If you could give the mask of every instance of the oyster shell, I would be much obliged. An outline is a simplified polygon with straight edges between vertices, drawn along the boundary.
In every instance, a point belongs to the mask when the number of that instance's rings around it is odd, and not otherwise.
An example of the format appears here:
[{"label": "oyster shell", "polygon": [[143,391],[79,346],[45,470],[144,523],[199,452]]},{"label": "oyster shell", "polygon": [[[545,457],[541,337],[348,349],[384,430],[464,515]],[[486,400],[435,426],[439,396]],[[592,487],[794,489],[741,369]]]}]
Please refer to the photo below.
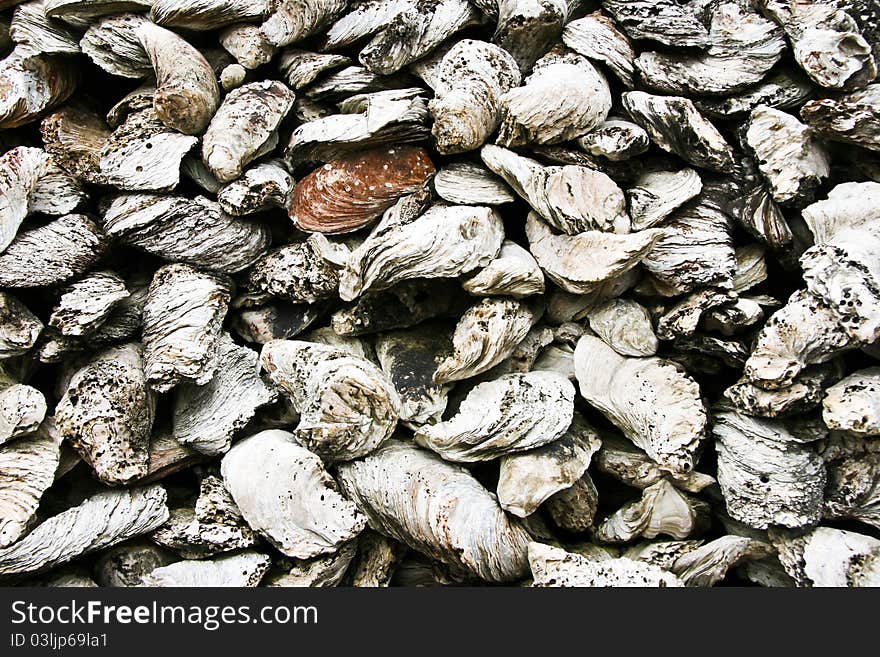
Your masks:
[{"label": "oyster shell", "polygon": [[880,84],[873,83],[861,90],[835,98],[822,98],[806,103],[801,109],[801,117],[813,130],[826,139],[857,145],[875,151],[880,150]]},{"label": "oyster shell", "polygon": [[821,183],[830,173],[829,157],[822,145],[814,138],[810,129],[790,114],[764,106],[759,106],[752,110],[745,136],[745,140],[754,153],[760,170],[767,181],[774,200],[782,204],[809,201]]},{"label": "oyster shell", "polygon": [[700,193],[702,189],[702,182],[698,173],[689,167],[676,171],[653,171],[644,173],[637,178],[633,187],[627,190],[633,230],[639,231],[656,226],[665,220],[670,214]]},{"label": "oyster shell", "polygon": [[149,458],[149,445],[155,412],[156,398],[148,386],[144,367],[143,352],[139,344],[130,343],[101,352],[73,375],[63,396],[56,407],[55,416],[59,432],[72,444],[101,480],[111,484],[124,484],[142,478],[147,474]]},{"label": "oyster shell", "polygon": [[351,502],[340,495],[334,482],[316,455],[299,445],[292,434],[283,431],[271,430],[256,434],[236,443],[222,459],[221,468],[225,484],[249,526],[261,534],[282,553],[300,559],[335,553],[343,544],[356,536],[364,527],[366,520]]},{"label": "oyster shell", "polygon": [[392,440],[365,458],[340,465],[338,475],[340,486],[369,519],[372,528],[432,558],[488,581],[503,582],[523,578],[528,568],[526,553],[529,535],[519,523],[505,515],[495,499],[468,471],[408,442]]},{"label": "oyster shell", "polygon": [[680,490],[697,493],[715,483],[715,479],[708,475],[691,470],[686,472],[658,464],[629,442],[616,436],[603,436],[603,442],[595,460],[599,471],[612,476],[626,484],[641,489],[648,488],[662,479],[670,480]]},{"label": "oyster shell", "polygon": [[718,477],[728,513],[733,518],[756,528],[765,529],[769,526],[801,527],[817,523],[821,517],[823,492],[826,476],[822,460],[809,445],[804,445],[778,421],[749,417],[732,409],[714,414],[712,431],[716,439],[716,449],[718,456]]},{"label": "oyster shell", "polygon": [[623,93],[622,101],[625,108],[636,122],[646,130],[654,142],[663,149],[680,157],[694,166],[720,172],[732,170],[734,163],[734,152],[719,131],[696,108],[691,100],[675,96],[658,96],[639,91]]},{"label": "oyster shell", "polygon": [[536,260],[528,251],[511,241],[505,239],[497,256],[475,275],[464,282],[462,286],[464,290],[475,296],[508,296],[520,298],[543,294],[545,290],[544,276]]},{"label": "oyster shell", "polygon": [[155,529],[168,519],[165,489],[158,485],[137,488],[109,490],[98,493],[72,508],[46,520],[13,545],[0,549],[0,577],[9,578],[43,572],[84,554],[105,548]]},{"label": "oyster shell", "polygon": [[599,126],[607,117],[612,105],[611,92],[604,75],[585,57],[558,47],[539,59],[522,86],[510,89],[501,96],[501,121],[496,143],[507,148],[533,143],[544,144],[569,141]]},{"label": "oyster shell", "polygon": [[574,235],[590,230],[623,233],[629,233],[630,222],[623,193],[613,180],[603,173],[581,166],[543,166],[536,161],[497,146],[487,145],[480,151],[483,162],[493,171],[499,175],[544,219],[553,227],[569,235]]},{"label": "oyster shell", "polygon": [[151,19],[159,25],[183,28],[193,30],[213,30],[226,25],[263,19],[267,16],[273,3],[268,0],[200,0],[183,3],[178,0],[153,0],[150,10]]},{"label": "oyster shell", "polygon": [[25,46],[17,46],[13,52],[0,62],[0,129],[7,129],[21,126],[36,120],[45,112],[65,101],[74,91],[79,81],[79,75],[69,59],[62,56],[33,53]]},{"label": "oyster shell", "polygon": [[540,505],[557,493],[573,486],[586,472],[592,457],[601,445],[600,435],[576,412],[569,427],[561,437],[543,446],[519,453],[502,456],[500,460],[500,471],[497,493],[500,505],[506,511],[518,517],[526,517],[535,512]]},{"label": "oyster shell", "polygon": [[99,260],[107,245],[106,237],[97,224],[85,214],[70,214],[39,227],[19,233],[0,256],[0,287],[13,288],[28,288],[55,285],[65,282],[85,272]]},{"label": "oyster shell", "polygon": [[488,298],[473,306],[462,315],[456,326],[453,336],[454,353],[440,362],[434,375],[434,383],[441,384],[467,379],[487,371],[511,355],[540,317],[536,309],[512,299]]},{"label": "oyster shell", "polygon": [[216,352],[222,324],[230,297],[230,284],[228,279],[202,272],[188,265],[175,263],[161,267],[154,276],[150,286],[143,312],[143,339],[145,350],[145,369],[150,386],[158,392],[167,392],[180,383],[189,380],[201,385],[208,383],[214,376],[218,364]]},{"label": "oyster shell", "polygon": [[0,446],[0,549],[12,545],[26,533],[34,520],[41,497],[54,481],[60,458],[61,437],[50,418],[35,433],[11,443]]},{"label": "oyster shell", "polygon": [[621,32],[612,20],[600,12],[596,12],[584,17],[567,23],[562,33],[562,40],[569,48],[590,59],[602,62],[629,88],[633,87],[635,70],[634,66],[635,52],[627,36]]},{"label": "oyster shell", "polygon": [[872,439],[835,433],[823,447],[821,453],[827,472],[827,480],[824,503],[824,517],[834,519],[851,518],[880,528],[880,443]]},{"label": "oyster shell", "polygon": [[526,232],[529,242],[529,249],[546,276],[564,290],[573,294],[586,294],[596,291],[604,284],[621,276],[645,259],[651,257],[650,253],[664,238],[664,230],[652,229],[623,235],[592,230],[573,235],[556,235],[533,213],[529,213],[526,223]]},{"label": "oyster shell", "polygon": [[224,213],[219,204],[201,196],[191,199],[181,196],[170,196],[150,194],[132,194],[115,197],[107,209],[103,219],[104,228],[108,236],[168,260],[183,262],[219,272],[234,273],[253,265],[268,249],[270,238],[268,228],[258,223],[241,220]]},{"label": "oyster shell", "polygon": [[404,280],[418,278],[452,278],[489,264],[500,252],[504,233],[502,220],[495,210],[487,207],[435,205],[422,214],[407,211],[407,199],[403,199],[386,213],[382,220],[361,245],[352,251],[340,276],[339,294],[342,299],[348,301],[355,299],[369,289],[382,289]]},{"label": "oyster shell", "polygon": [[621,356],[597,338],[583,335],[579,340],[575,353],[575,367],[581,395],[623,431],[626,436],[659,464],[675,471],[690,471],[695,463],[695,453],[704,436],[706,413],[701,400],[699,386],[687,375],[680,372],[669,362],[656,358],[628,358]]},{"label": "oyster shell", "polygon": [[113,272],[107,271],[100,271],[89,274],[65,288],[52,312],[48,325],[58,330],[62,335],[79,336],[90,334],[107,319],[115,307],[124,299],[130,296],[123,279]]},{"label": "oyster shell", "polygon": [[467,39],[457,42],[443,57],[439,64],[433,84],[435,96],[428,106],[434,121],[432,132],[437,150],[442,154],[452,154],[475,150],[481,146],[498,125],[501,119],[501,99],[503,94],[521,83],[521,76],[517,63],[507,51],[493,44]]},{"label": "oyster shell", "polygon": [[174,404],[173,431],[175,438],[182,444],[190,446],[204,454],[215,455],[227,452],[234,437],[254,416],[259,408],[277,400],[277,393],[266,386],[257,374],[258,354],[249,348],[236,345],[228,334],[222,333],[218,341],[216,357],[218,362],[217,372],[209,382],[201,386],[187,382],[179,386]]},{"label": "oyster shell", "polygon": [[630,37],[634,39],[649,39],[668,46],[685,47],[705,47],[709,42],[709,31],[701,19],[700,12],[705,3],[694,0],[603,0],[603,6]]},{"label": "oyster shell", "polygon": [[0,254],[14,239],[20,226],[28,214],[33,197],[40,180],[49,171],[50,159],[40,148],[18,147],[5,152],[0,158]]},{"label": "oyster shell", "polygon": [[613,299],[599,306],[588,313],[589,327],[620,355],[635,357],[656,355],[658,346],[658,341],[653,328],[648,310],[637,302],[626,299]]},{"label": "oyster shell", "polygon": [[290,218],[303,231],[332,234],[352,232],[367,225],[396,203],[401,197],[419,191],[435,172],[427,153],[421,148],[409,146],[379,148],[349,156],[323,165],[298,182],[294,190],[290,207]]},{"label": "oyster shell", "polygon": [[402,404],[394,387],[381,370],[366,359],[354,356],[337,347],[308,342],[275,340],[263,346],[259,361],[270,382],[290,397],[294,407],[301,415],[294,433],[297,440],[323,458],[332,461],[341,461],[363,457],[377,448],[393,434]]},{"label": "oyster shell", "polygon": [[15,297],[5,292],[0,291],[0,361],[26,353],[35,344],[43,329],[43,323],[22,303]]},{"label": "oyster shell", "polygon": [[489,460],[512,453],[522,452],[548,444],[561,437],[571,424],[574,410],[574,387],[564,376],[550,372],[532,372],[520,374],[508,374],[474,387],[462,403],[457,414],[446,421],[420,427],[414,435],[415,442],[438,453],[447,461],[468,463]]},{"label": "oyster shell", "polygon": [[548,545],[533,542],[528,545],[528,558],[533,578],[533,586],[540,587],[680,587],[685,586],[676,576],[653,565],[625,558],[593,559]]},{"label": "oyster shell", "polygon": [[342,12],[347,5],[347,0],[279,0],[271,5],[272,12],[262,25],[260,29],[270,43],[276,46],[284,46],[298,41],[312,35],[319,29],[328,24]]},{"label": "oyster shell", "polygon": [[880,541],[873,537],[847,531],[825,527],[819,527],[802,536],[782,534],[775,537],[773,542],[779,551],[779,558],[788,573],[800,587],[876,587],[880,581]]},{"label": "oyster shell", "polygon": [[233,216],[246,216],[277,208],[287,208],[294,182],[280,162],[268,162],[255,165],[245,170],[241,177],[217,191],[217,200],[224,212]]},{"label": "oyster shell", "polygon": [[466,205],[499,205],[514,201],[516,197],[511,191],[506,184],[481,165],[469,162],[462,161],[451,163],[438,171],[433,180],[433,186],[438,196],[450,203]]},{"label": "oyster shell", "polygon": [[880,435],[880,368],[874,367],[857,371],[828,388],[826,396],[822,403],[823,407],[822,417],[827,427],[836,430],[841,430],[865,436]]},{"label": "oyster shell", "polygon": [[293,105],[294,93],[283,84],[276,81],[265,81],[246,84],[228,93],[212,118],[202,139],[203,162],[220,182],[228,183],[240,177],[246,165],[261,154],[266,144]]},{"label": "oyster shell", "polygon": [[271,559],[266,555],[252,551],[246,551],[241,553],[203,561],[185,560],[156,568],[142,577],[142,586],[153,587],[217,587],[250,587],[257,586],[271,565]]},{"label": "oyster shell", "polygon": [[648,135],[641,127],[634,123],[620,119],[608,119],[577,140],[578,145],[592,155],[604,157],[615,162],[628,160],[649,150],[650,142]]}]

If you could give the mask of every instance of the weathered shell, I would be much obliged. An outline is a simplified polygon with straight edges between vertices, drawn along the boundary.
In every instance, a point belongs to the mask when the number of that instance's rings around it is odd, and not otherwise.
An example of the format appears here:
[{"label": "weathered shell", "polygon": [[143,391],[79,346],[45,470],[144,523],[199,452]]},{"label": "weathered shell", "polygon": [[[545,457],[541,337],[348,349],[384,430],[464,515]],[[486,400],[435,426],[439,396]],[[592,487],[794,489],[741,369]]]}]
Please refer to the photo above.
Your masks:
[{"label": "weathered shell", "polygon": [[78,72],[67,57],[30,53],[26,47],[19,46],[7,57],[0,62],[0,129],[17,127],[34,121],[44,112],[66,100],[74,91],[79,80]]},{"label": "weathered shell", "polygon": [[821,453],[826,468],[827,476],[824,504],[824,518],[852,518],[880,528],[880,443],[874,439],[836,433],[824,446]]},{"label": "weathered shell", "polygon": [[577,142],[579,146],[592,155],[604,157],[612,161],[624,161],[641,154],[649,150],[650,142],[647,132],[635,123],[619,119],[608,119],[587,133],[578,138]]},{"label": "weathered shell", "polygon": [[61,435],[56,431],[51,419],[47,420],[35,433],[0,447],[0,549],[15,543],[30,527],[43,494],[53,484],[60,456]]},{"label": "weathered shell", "polygon": [[321,316],[325,309],[319,306],[315,307],[308,305],[294,305],[282,303],[275,303],[252,309],[244,309],[233,315],[231,321],[231,326],[236,333],[246,341],[261,344],[277,339],[288,339],[294,337],[307,328]]},{"label": "weathered shell", "polygon": [[156,399],[147,384],[141,346],[132,343],[103,351],[74,374],[56,409],[55,416],[59,431],[92,467],[100,479],[112,484],[123,484],[143,477],[147,473],[149,457],[148,451],[155,410]]},{"label": "weathered shell", "polygon": [[788,574],[802,587],[876,587],[880,582],[880,540],[863,534],[825,527],[819,527],[802,536],[783,534],[772,538],[779,551],[779,558]]},{"label": "weathered shell", "polygon": [[167,547],[188,559],[197,559],[229,551],[253,547],[257,541],[257,536],[246,524],[230,493],[225,488],[222,479],[213,475],[208,475],[201,480],[198,495],[193,508],[183,507],[171,510],[170,520],[149,537],[161,546]]},{"label": "weathered shell", "polygon": [[52,161],[64,171],[77,178],[91,181],[98,171],[102,147],[111,133],[102,117],[86,109],[68,105],[46,117],[41,123],[41,135],[45,150],[52,156]]},{"label": "weathered shell", "polygon": [[203,161],[219,181],[227,183],[240,177],[245,166],[261,153],[261,149],[292,107],[295,94],[283,84],[276,81],[263,81],[244,85],[228,93],[211,121],[203,138]]},{"label": "weathered shell", "polygon": [[43,323],[26,306],[13,296],[0,290],[0,361],[26,353],[35,343],[43,329]]},{"label": "weathered shell", "polygon": [[861,87],[876,78],[877,70],[871,48],[861,35],[855,22],[848,14],[838,9],[833,2],[802,3],[789,0],[761,0],[759,4],[764,13],[782,26],[792,43],[793,57],[816,84],[832,89]]},{"label": "weathered shell", "polygon": [[159,118],[151,105],[129,113],[125,119],[104,142],[101,148],[97,172],[92,175],[93,181],[127,191],[169,191],[175,188],[180,180],[180,164],[184,157],[198,141],[196,137],[183,135],[166,127]]},{"label": "weathered shell", "polygon": [[334,19],[347,7],[347,0],[279,0],[273,4],[271,16],[261,25],[261,30],[267,39],[275,46],[284,46],[298,41],[311,35]]},{"label": "weathered shell", "polygon": [[294,181],[280,162],[274,161],[255,165],[245,170],[241,177],[217,191],[217,200],[224,212],[233,216],[242,216],[254,214],[276,208],[287,208]]},{"label": "weathered shell", "polygon": [[287,563],[280,572],[270,573],[263,584],[270,587],[304,587],[317,588],[338,586],[345,576],[348,568],[355,555],[357,547],[359,541],[353,540],[342,546],[336,554],[327,555],[308,560],[294,560],[287,571]]},{"label": "weathered shell", "polygon": [[718,479],[730,516],[753,527],[764,529],[771,525],[798,527],[814,524],[821,518],[823,490],[826,478],[822,460],[810,446],[803,444],[778,421],[750,417],[735,411],[724,411],[714,414],[712,431],[716,439],[716,449],[718,456]]},{"label": "weathered shell", "polygon": [[772,315],[757,337],[752,353],[745,365],[744,373],[754,384],[766,389],[777,389],[789,386],[807,365],[826,362],[843,352],[856,346],[840,324],[837,317],[827,305],[806,291],[802,290],[793,294],[785,306]]},{"label": "weathered shell", "polygon": [[693,100],[698,109],[711,117],[720,118],[735,118],[746,114],[759,105],[764,105],[778,109],[796,109],[814,95],[814,89],[805,77],[783,69],[766,77],[763,81],[731,96],[721,97],[706,97]]},{"label": "weathered shell", "polygon": [[400,420],[413,427],[439,422],[447,406],[447,396],[451,386],[434,383],[433,378],[437,368],[437,362],[452,350],[451,333],[443,327],[432,324],[426,324],[415,328],[380,334],[375,343],[376,357],[389,380],[394,384],[401,401]]},{"label": "weathered shell", "polygon": [[526,225],[530,251],[547,277],[566,291],[575,294],[587,294],[597,289],[604,283],[620,276],[637,265],[664,237],[663,229],[653,229],[621,235],[592,230],[573,235],[556,235],[533,213],[529,213]]},{"label": "weathered shell", "polygon": [[706,312],[713,308],[721,306],[735,299],[734,293],[712,288],[705,288],[689,293],[667,309],[657,322],[657,335],[663,340],[673,340],[677,338],[693,336],[700,324],[701,319]]},{"label": "weathered shell", "polygon": [[407,442],[392,440],[364,459],[341,464],[338,475],[340,486],[368,517],[371,527],[432,558],[466,571],[487,581],[512,581],[523,577],[527,571],[526,549],[530,538],[524,528],[506,516],[495,499],[469,472]]},{"label": "weathered shell", "polygon": [[659,224],[674,211],[699,194],[702,189],[702,182],[698,173],[689,167],[676,171],[657,171],[647,172],[636,179],[635,186],[627,190],[633,230],[641,230],[653,227]]},{"label": "weathered shell", "polygon": [[694,455],[703,437],[706,421],[706,412],[701,401],[699,386],[686,374],[679,372],[670,362],[655,358],[634,359],[621,356],[596,337],[584,336],[579,340],[575,353],[575,367],[581,395],[620,428],[626,436],[659,464],[674,470],[688,471],[694,467]]},{"label": "weathered shell", "polygon": [[253,70],[271,61],[277,49],[267,38],[259,26],[252,24],[237,24],[224,29],[219,36],[219,40],[224,49],[234,57],[237,63],[247,70]]},{"label": "weathered shell", "polygon": [[173,434],[181,444],[190,446],[202,453],[213,455],[224,453],[229,449],[233,438],[256,414],[257,409],[276,400],[278,394],[267,387],[257,374],[258,354],[249,348],[236,345],[227,333],[222,333],[217,348],[217,374],[206,384],[201,386],[186,382],[178,388],[174,406]]},{"label": "weathered shell", "polygon": [[46,153],[37,148],[17,147],[6,152],[0,158],[0,254],[13,241],[21,224],[28,214],[32,198],[41,178],[48,172],[50,160]]},{"label": "weathered shell", "polygon": [[419,216],[413,216],[402,207],[406,202],[404,198],[397,207],[390,209],[367,239],[352,252],[340,277],[339,294],[342,299],[348,301],[356,298],[369,289],[382,289],[404,280],[418,278],[453,278],[489,264],[500,251],[504,234],[501,216],[493,208],[474,206],[455,206],[435,205]]},{"label": "weathered shell", "polygon": [[635,121],[641,125],[649,134],[654,142],[663,149],[678,156],[695,166],[721,172],[730,171],[734,165],[734,155],[731,147],[714,125],[702,116],[691,101],[685,98],[673,96],[658,96],[639,91],[631,91],[623,94],[623,105]]},{"label": "weathered shell", "polygon": [[[361,51],[358,59],[366,68],[375,73],[388,75],[429,54],[447,38],[464,28],[478,22],[479,13],[467,0],[439,0],[430,3],[409,2],[405,9],[381,25],[381,29]],[[388,4],[401,6],[396,0],[391,0]]]},{"label": "weathered shell", "polygon": [[333,331],[342,336],[359,336],[389,330],[412,327],[426,320],[439,317],[457,317],[472,301],[446,279],[413,279],[404,281],[385,290],[369,293],[358,298],[355,304],[341,309],[333,314],[331,321]]},{"label": "weathered shell", "polygon": [[278,60],[278,68],[291,88],[298,90],[312,83],[324,72],[350,64],[351,60],[346,56],[327,53],[314,53],[290,47],[283,50]]},{"label": "weathered shell", "polygon": [[528,556],[533,578],[533,586],[540,587],[682,587],[685,586],[676,576],[653,565],[625,558],[593,559],[548,545],[533,542],[528,545]]},{"label": "weathered shell", "polygon": [[187,379],[203,386],[212,379],[218,365],[216,351],[222,324],[230,297],[230,285],[227,279],[211,274],[201,272],[186,264],[172,264],[161,267],[153,277],[143,312],[143,339],[145,350],[145,370],[151,386],[159,392],[166,392]]},{"label": "weathered shell", "polygon": [[106,245],[106,237],[94,221],[85,215],[71,213],[42,226],[20,233],[0,256],[0,287],[17,288],[27,288],[53,285],[65,282],[86,271],[102,256]]},{"label": "weathered shell", "polygon": [[554,494],[544,503],[543,507],[552,520],[554,525],[566,532],[574,534],[583,533],[592,529],[598,507],[599,493],[595,486],[589,473],[585,473],[569,487]]},{"label": "weathered shell", "polygon": [[719,197],[709,188],[705,188],[701,195],[681,208],[667,221],[663,224],[662,235],[642,261],[643,266],[658,280],[677,293],[687,292],[702,286],[732,287],[736,264],[735,251],[733,247],[731,217],[726,213],[727,203],[723,197]]},{"label": "weathered shell", "polygon": [[130,295],[123,280],[115,273],[108,271],[97,271],[89,274],[70,285],[62,292],[49,320],[49,325],[59,331],[62,335],[81,336],[89,334],[105,321],[117,304]]},{"label": "weathered shell", "polygon": [[81,50],[99,67],[107,72],[118,76],[137,79],[144,78],[152,74],[153,69],[150,58],[145,51],[138,38],[137,33],[138,27],[149,21],[141,14],[126,13],[117,15],[111,15],[98,20],[87,29],[80,42]]},{"label": "weathered shell", "polygon": [[692,0],[681,2],[677,0],[603,0],[603,6],[632,39],[648,39],[676,47],[705,47],[708,43],[709,32],[701,19],[699,12],[705,3]]},{"label": "weathered shell", "polygon": [[323,458],[336,461],[358,458],[370,453],[390,437],[394,430],[399,416],[401,402],[395,389],[380,369],[365,359],[352,356],[339,348],[309,342],[277,340],[267,343],[262,349],[260,363],[271,383],[289,396],[301,418],[294,432],[297,440]]},{"label": "weathered shell", "polygon": [[222,459],[221,468],[224,482],[249,526],[261,534],[281,552],[292,557],[303,559],[336,552],[345,542],[355,537],[363,528],[366,521],[353,504],[337,492],[336,484],[323,467],[318,457],[298,444],[292,434],[283,431],[271,430],[256,434],[236,443]]},{"label": "weathered shell", "polygon": [[439,384],[462,380],[475,376],[492,368],[510,355],[539,318],[540,314],[522,302],[510,299],[486,298],[465,312],[457,324],[453,337],[454,353],[439,364],[434,376],[435,382]]},{"label": "weathered shell", "polygon": [[730,569],[745,562],[762,559],[771,555],[774,551],[770,545],[755,539],[739,536],[723,536],[717,539],[678,556],[668,569],[676,575],[688,586],[709,587],[724,579]]},{"label": "weathered shell", "polygon": [[544,219],[555,228],[571,236],[589,230],[623,233],[629,233],[630,222],[623,193],[613,180],[603,173],[580,166],[543,166],[536,161],[497,146],[487,145],[481,151],[482,160],[490,169],[499,175]]},{"label": "weathered shell", "polygon": [[526,73],[541,55],[558,39],[570,12],[577,3],[566,0],[498,0],[497,4],[498,14],[496,28],[492,41],[511,54],[521,70]]},{"label": "weathered shell", "polygon": [[405,545],[384,536],[374,531],[367,529],[360,535],[357,546],[358,556],[351,570],[351,583],[353,587],[383,588],[388,586],[397,566],[407,549]]},{"label": "weathered shell", "polygon": [[759,82],[779,60],[786,46],[783,32],[778,26],[751,10],[747,3],[735,2],[721,2],[712,10],[707,49],[695,55],[678,53],[644,52],[634,61],[641,78],[650,87],[668,94],[720,95],[738,91]]},{"label": "weathered shell", "polygon": [[501,122],[496,143],[507,148],[533,143],[543,144],[569,141],[597,127],[606,119],[612,104],[611,92],[604,75],[583,56],[555,48],[535,64],[533,71],[524,81],[523,86],[511,89],[501,96]]},{"label": "weathered shell", "polygon": [[191,588],[202,587],[234,587],[239,588],[257,586],[271,565],[271,559],[266,555],[252,551],[246,551],[241,553],[209,560],[185,560],[159,567],[144,575],[142,579],[142,586],[153,587],[187,587]]},{"label": "weathered shell", "polygon": [[427,138],[429,131],[425,125],[428,119],[427,103],[423,96],[424,90],[420,88],[381,91],[355,96],[341,104],[344,113],[332,115],[303,123],[293,131],[285,153],[289,162],[295,164],[305,161],[330,161],[345,156],[352,151],[386,145],[421,141]]},{"label": "weathered shell", "polygon": [[598,433],[576,412],[570,426],[562,436],[549,444],[520,453],[504,455],[500,460],[500,471],[497,493],[500,505],[505,511],[519,517],[526,517],[535,512],[542,503],[555,494],[572,486],[585,474],[594,453],[599,449],[601,443]]},{"label": "weathered shell", "polygon": [[861,90],[835,98],[823,98],[812,101],[803,106],[800,113],[804,121],[815,131],[824,138],[860,146],[875,151],[880,150],[880,84],[874,83]]},{"label": "weathered shell", "polygon": [[823,402],[823,420],[828,428],[842,430],[866,436],[880,435],[880,368],[874,367],[857,371],[830,387]]},{"label": "weathered shell", "polygon": [[324,236],[316,233],[304,241],[279,247],[260,259],[249,269],[245,288],[249,293],[271,295],[295,303],[311,303],[336,297],[339,284],[339,272],[348,255],[346,246],[332,243]]},{"label": "weathered shell", "polygon": [[648,310],[637,302],[625,299],[614,299],[596,308],[588,313],[589,324],[591,329],[610,346],[621,355],[635,357],[656,355],[658,345],[657,335],[655,335]]},{"label": "weathered shell", "polygon": [[189,135],[200,134],[205,130],[218,108],[220,96],[219,87],[212,68],[200,52],[175,33],[146,21],[137,27],[136,34],[152,65],[156,80],[156,93],[154,99],[154,108],[159,119],[169,127]]},{"label": "weathered shell", "polygon": [[709,507],[705,502],[680,492],[666,479],[662,479],[644,489],[639,500],[627,503],[604,520],[597,528],[595,538],[601,541],[611,543],[626,543],[637,537],[652,538],[662,534],[682,539],[699,532],[709,526]]},{"label": "weathered shell", "polygon": [[591,59],[601,61],[629,88],[633,87],[635,53],[631,42],[617,27],[613,21],[599,11],[582,18],[569,22],[562,31],[562,39],[566,46]]},{"label": "weathered shell", "polygon": [[418,147],[402,146],[375,149],[333,161],[320,167],[298,182],[294,190],[290,207],[290,218],[300,230],[332,234],[352,232],[373,221],[405,195],[418,191],[434,173],[434,167],[425,151]]},{"label": "weathered shell", "polygon": [[461,153],[479,148],[500,123],[501,95],[519,85],[521,78],[517,63],[506,50],[484,42],[466,39],[457,42],[443,57],[435,74],[433,85],[435,96],[428,106],[434,120],[432,132],[437,150],[442,154]]},{"label": "weathered shell", "polygon": [[89,22],[93,19],[102,16],[127,11],[149,10],[152,0],[44,0],[44,6],[46,15],[53,18],[59,18],[75,26]]},{"label": "weathered shell", "polygon": [[85,500],[79,505],[46,520],[17,542],[0,550],[0,577],[11,577],[46,571],[59,564],[64,563],[84,554],[105,548],[133,537],[150,532],[168,519],[165,490],[160,486],[155,485],[141,488],[112,490],[101,492]]},{"label": "weathered shell", "polygon": [[270,240],[269,230],[260,223],[246,221],[227,215],[216,202],[198,196],[193,199],[183,197],[148,194],[131,194],[115,197],[104,214],[103,223],[108,236],[168,260],[185,262],[211,270],[234,274],[252,265],[267,251]]},{"label": "weathered shell", "polygon": [[876,209],[876,203],[880,201],[880,183],[870,182],[850,182],[837,185],[830,191],[826,200],[817,201],[803,209],[802,215],[813,236],[814,245],[823,245],[830,242],[841,233],[849,229],[866,229],[880,221],[880,214]]},{"label": "weathered shell", "polygon": [[9,34],[15,44],[19,44],[25,47],[28,52],[48,54],[78,54],[80,50],[77,37],[64,22],[56,20],[48,16],[46,12],[46,3],[42,0],[35,0],[18,6],[13,13],[9,30]]},{"label": "weathered shell", "polygon": [[54,163],[50,163],[45,175],[41,177],[30,199],[29,209],[33,213],[41,213],[56,216],[61,216],[73,212],[87,200],[88,195],[81,182],[75,178],[69,175]]},{"label": "weathered shell", "polygon": [[153,0],[150,11],[151,19],[159,25],[178,27],[194,30],[210,30],[236,23],[262,19],[269,13],[272,3],[268,0],[199,0],[195,2],[182,3],[177,0]]},{"label": "weathered shell", "polygon": [[574,410],[574,387],[564,376],[550,372],[532,372],[523,374],[508,374],[474,387],[461,404],[458,413],[447,421],[420,427],[414,437],[415,443],[439,453],[446,461],[467,462],[491,460],[503,455],[525,451],[545,445],[561,437],[571,424]]},{"label": "weathered shell", "polygon": [[768,182],[774,200],[780,203],[796,203],[810,200],[821,183],[830,173],[830,158],[819,142],[814,138],[810,129],[790,114],[764,106],[759,106],[752,110],[745,136],[748,146],[753,150],[762,174]]},{"label": "weathered shell", "polygon": [[135,539],[112,548],[100,554],[95,563],[93,570],[95,580],[98,585],[106,587],[132,587],[140,585],[142,576],[156,568],[173,562],[177,560],[173,554],[143,539]]},{"label": "weathered shell", "polygon": [[692,470],[684,472],[675,468],[671,469],[667,466],[661,466],[629,442],[615,436],[603,436],[603,442],[595,460],[599,470],[618,479],[626,484],[643,490],[664,478],[669,480],[680,490],[697,493],[716,482],[712,477]]},{"label": "weathered shell", "polygon": [[10,440],[36,431],[46,416],[47,406],[43,393],[31,386],[19,383],[0,367],[0,445]]},{"label": "weathered shell", "polygon": [[484,167],[478,164],[463,161],[451,163],[438,171],[433,180],[433,186],[438,196],[450,203],[468,205],[499,205],[514,201],[516,197],[502,180],[496,177]]},{"label": "weathered shell", "polygon": [[464,282],[462,286],[465,291],[476,296],[509,296],[520,298],[543,294],[545,290],[544,276],[536,260],[528,251],[511,241],[505,240],[497,257],[471,278]]},{"label": "weathered shell", "polygon": [[880,336],[880,265],[875,256],[880,245],[880,222],[861,230],[854,228],[841,230],[825,244],[813,246],[801,256],[804,280],[810,293],[825,303],[838,320],[839,325],[854,342],[864,344],[874,343]]}]

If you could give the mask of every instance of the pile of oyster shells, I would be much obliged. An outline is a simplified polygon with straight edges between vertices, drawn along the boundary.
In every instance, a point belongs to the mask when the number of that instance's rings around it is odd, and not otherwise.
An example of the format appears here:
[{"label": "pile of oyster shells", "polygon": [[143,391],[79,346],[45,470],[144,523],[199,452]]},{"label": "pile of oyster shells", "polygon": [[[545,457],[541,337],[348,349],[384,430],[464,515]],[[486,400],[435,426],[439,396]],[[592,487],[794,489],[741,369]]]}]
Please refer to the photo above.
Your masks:
[{"label": "pile of oyster shells", "polygon": [[503,583],[540,586],[857,586],[880,585],[880,87],[880,8],[865,0],[33,0],[0,0],[0,481],[0,582],[43,586],[365,586]]}]

